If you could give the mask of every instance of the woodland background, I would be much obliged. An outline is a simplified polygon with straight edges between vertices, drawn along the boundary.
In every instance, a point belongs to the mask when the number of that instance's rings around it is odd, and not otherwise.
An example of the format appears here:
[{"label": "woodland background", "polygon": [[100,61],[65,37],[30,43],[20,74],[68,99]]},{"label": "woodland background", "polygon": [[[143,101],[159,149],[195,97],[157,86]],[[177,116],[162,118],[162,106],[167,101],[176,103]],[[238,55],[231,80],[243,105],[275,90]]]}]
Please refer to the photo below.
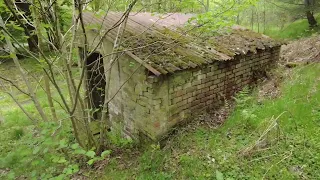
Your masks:
[{"label": "woodland background", "polygon": [[[316,0],[137,0],[15,0],[5,0],[0,2],[0,121],[0,178],[11,179],[132,179],[170,179],[199,178],[234,179],[251,178],[282,179],[319,179],[320,145],[318,138],[320,130],[319,71],[319,37],[320,2]],[[124,13],[121,20],[112,27],[123,33],[129,12],[151,12],[155,14],[176,13],[191,13],[196,15],[193,19],[199,24],[194,33],[213,33],[217,35],[224,33],[226,27],[236,24],[288,43],[283,52],[279,66],[266,81],[264,85],[251,89],[245,89],[231,100],[226,102],[223,108],[194,118],[194,122],[187,125],[170,138],[165,145],[155,144],[141,146],[118,135],[108,133],[106,118],[108,103],[112,97],[106,97],[103,105],[99,138],[95,138],[90,127],[90,123],[96,110],[89,107],[90,98],[86,94],[84,79],[85,75],[85,58],[91,55],[84,47],[81,57],[75,43],[76,30],[83,31],[83,37],[91,27],[84,27],[82,14],[87,11],[93,12],[100,16],[105,16],[108,12],[115,11]],[[114,45],[114,51],[121,50],[121,32]],[[107,57],[111,62],[116,60],[116,56],[111,55]],[[111,78],[109,73],[105,73],[106,82]]]}]

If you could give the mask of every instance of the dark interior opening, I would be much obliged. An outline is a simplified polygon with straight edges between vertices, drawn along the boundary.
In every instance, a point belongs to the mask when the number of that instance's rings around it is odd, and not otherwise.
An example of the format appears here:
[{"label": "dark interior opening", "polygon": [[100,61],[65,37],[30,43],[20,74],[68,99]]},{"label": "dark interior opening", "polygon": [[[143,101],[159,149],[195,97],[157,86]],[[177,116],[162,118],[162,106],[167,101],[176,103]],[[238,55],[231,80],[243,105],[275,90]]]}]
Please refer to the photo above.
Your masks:
[{"label": "dark interior opening", "polygon": [[97,120],[101,115],[102,107],[104,102],[105,94],[105,86],[106,84],[104,72],[103,59],[102,55],[99,53],[92,53],[87,59],[86,61],[87,75],[88,93],[90,106],[92,108],[93,112],[93,116],[94,120]]}]

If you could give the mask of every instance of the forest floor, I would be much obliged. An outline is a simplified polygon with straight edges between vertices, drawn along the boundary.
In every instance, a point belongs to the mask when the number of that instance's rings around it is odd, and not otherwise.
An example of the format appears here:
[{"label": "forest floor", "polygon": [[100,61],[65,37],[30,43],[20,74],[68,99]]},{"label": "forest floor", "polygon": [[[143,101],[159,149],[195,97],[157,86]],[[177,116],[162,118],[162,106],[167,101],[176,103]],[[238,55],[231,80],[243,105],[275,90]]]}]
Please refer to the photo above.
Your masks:
[{"label": "forest floor", "polygon": [[[117,144],[109,158],[96,163],[91,167],[81,169],[74,179],[220,179],[320,179],[320,73],[319,54],[319,37],[313,37],[293,42],[283,47],[280,64],[262,84],[252,90],[245,89],[236,96],[233,101],[226,102],[224,107],[217,111],[206,112],[194,118],[192,122],[180,128],[162,144],[153,144],[142,147],[135,147],[131,144],[121,143]],[[31,123],[4,93],[0,92],[0,159],[24,143],[26,136],[21,138],[24,133],[16,130],[29,128]],[[6,64],[0,66],[0,71],[11,77],[16,75],[13,66]],[[17,94],[20,101],[25,103],[25,107],[32,112],[33,107],[25,96]],[[22,61],[24,67],[37,71],[37,67],[33,61]],[[40,92],[40,102],[46,102],[46,97]],[[7,169],[1,169],[0,163],[0,175],[7,173]],[[297,65],[291,66],[286,65],[293,62]],[[58,114],[63,115],[61,110]],[[49,106],[44,103],[45,108]],[[29,130],[24,130],[25,134]]]}]

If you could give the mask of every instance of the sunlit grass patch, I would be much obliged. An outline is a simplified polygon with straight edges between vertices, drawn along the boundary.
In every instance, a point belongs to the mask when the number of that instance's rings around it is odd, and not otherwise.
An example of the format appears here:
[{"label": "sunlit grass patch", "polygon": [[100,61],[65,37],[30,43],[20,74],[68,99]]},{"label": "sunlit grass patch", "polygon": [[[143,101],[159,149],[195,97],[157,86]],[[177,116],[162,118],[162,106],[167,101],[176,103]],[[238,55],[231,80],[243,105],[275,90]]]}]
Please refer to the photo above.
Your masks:
[{"label": "sunlit grass patch", "polygon": [[4,120],[3,125],[5,127],[14,127],[16,126],[21,127],[31,125],[31,122],[25,114],[19,109],[14,109],[14,110],[3,113]]},{"label": "sunlit grass patch", "polygon": [[[281,30],[270,28],[266,30],[265,34],[275,38],[286,39],[297,39],[302,37],[306,37],[310,36],[315,33],[319,33],[320,31],[319,27],[313,28],[315,29],[310,29],[309,26],[307,19],[301,19],[287,25],[284,29]],[[320,22],[320,14],[317,14],[315,17],[318,22],[319,24]]]}]

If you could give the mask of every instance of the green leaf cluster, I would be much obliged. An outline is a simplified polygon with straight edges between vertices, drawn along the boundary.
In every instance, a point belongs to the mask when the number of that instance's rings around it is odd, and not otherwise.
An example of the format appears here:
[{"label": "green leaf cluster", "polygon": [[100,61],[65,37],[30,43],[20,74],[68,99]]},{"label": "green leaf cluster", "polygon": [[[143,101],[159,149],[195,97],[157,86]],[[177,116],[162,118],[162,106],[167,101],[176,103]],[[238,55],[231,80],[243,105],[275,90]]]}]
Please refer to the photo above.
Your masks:
[{"label": "green leaf cluster", "polygon": [[0,158],[0,168],[10,169],[10,172],[7,173],[6,178],[13,179],[21,175],[25,176],[31,179],[66,179],[79,172],[80,167],[90,168],[95,162],[100,161],[108,157],[112,152],[108,150],[103,152],[99,156],[95,153],[94,149],[90,150],[83,149],[79,144],[75,142],[73,135],[69,132],[70,126],[63,127],[57,135],[53,135],[57,131],[58,123],[41,123],[41,132],[37,129],[33,129],[35,134],[26,134],[19,140],[24,142],[5,156]]}]

